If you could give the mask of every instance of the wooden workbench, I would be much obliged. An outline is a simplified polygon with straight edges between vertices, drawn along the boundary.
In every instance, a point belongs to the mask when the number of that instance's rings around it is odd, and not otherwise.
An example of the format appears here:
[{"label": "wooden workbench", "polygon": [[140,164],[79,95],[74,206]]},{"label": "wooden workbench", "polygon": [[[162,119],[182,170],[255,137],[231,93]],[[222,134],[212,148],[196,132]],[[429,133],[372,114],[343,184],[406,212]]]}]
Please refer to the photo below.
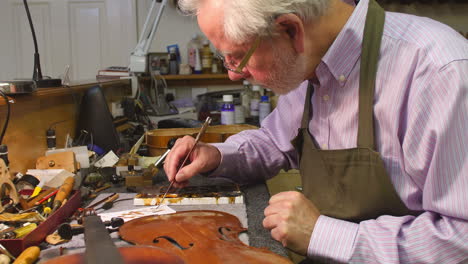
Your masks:
[{"label": "wooden workbench", "polygon": [[[11,113],[9,125],[4,138],[3,144],[7,144],[9,152],[10,168],[10,172],[20,172],[24,173],[27,169],[35,168],[35,163],[37,158],[44,155],[47,148],[46,143],[46,130],[53,124],[59,122],[55,127],[57,139],[57,147],[60,148],[64,146],[66,135],[69,134],[73,138],[77,117],[77,111],[81,97],[84,91],[91,87],[100,84],[108,101],[113,101],[117,100],[123,96],[131,94],[131,85],[130,80],[120,79],[119,80],[101,81],[92,80],[71,82],[70,86],[54,88],[42,88],[31,94],[9,96],[15,101],[11,106]],[[2,129],[6,114],[6,105],[2,97],[0,100],[0,129]]]}]

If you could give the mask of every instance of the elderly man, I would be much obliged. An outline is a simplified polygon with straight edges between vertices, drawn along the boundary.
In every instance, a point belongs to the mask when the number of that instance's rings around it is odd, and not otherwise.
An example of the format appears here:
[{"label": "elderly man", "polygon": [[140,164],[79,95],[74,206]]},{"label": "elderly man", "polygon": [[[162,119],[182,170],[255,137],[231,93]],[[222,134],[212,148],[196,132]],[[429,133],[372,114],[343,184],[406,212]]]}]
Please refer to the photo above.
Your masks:
[{"label": "elderly man", "polygon": [[240,133],[222,144],[199,144],[191,155],[191,163],[178,171],[178,165],[195,142],[191,137],[179,139],[167,158],[165,168],[168,178],[178,186],[184,186],[189,178],[198,173],[203,173],[209,177],[228,177],[242,183],[264,180],[277,174],[280,169],[300,168],[304,192],[285,192],[272,196],[265,212],[264,227],[271,230],[271,236],[290,249],[313,259],[357,263],[458,263],[468,259],[468,60],[468,41],[451,28],[429,19],[384,11],[374,0],[362,0],[356,5],[334,0],[179,0],[180,9],[197,16],[199,26],[219,52],[232,80],[243,78],[271,89],[281,95],[278,106],[263,122],[261,128]]}]

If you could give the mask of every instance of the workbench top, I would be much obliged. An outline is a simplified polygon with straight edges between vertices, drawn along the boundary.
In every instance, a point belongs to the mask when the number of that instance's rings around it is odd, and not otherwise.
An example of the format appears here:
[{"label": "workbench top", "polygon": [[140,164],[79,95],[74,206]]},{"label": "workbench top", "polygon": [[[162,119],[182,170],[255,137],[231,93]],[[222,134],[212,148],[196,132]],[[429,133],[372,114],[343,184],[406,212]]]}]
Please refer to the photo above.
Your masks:
[{"label": "workbench top", "polygon": [[[276,253],[283,256],[287,256],[287,251],[280,243],[272,239],[269,231],[263,228],[262,223],[264,217],[263,212],[268,203],[270,197],[266,183],[258,183],[258,184],[241,187],[244,197],[245,204],[204,205],[171,205],[170,207],[177,211],[196,210],[216,210],[226,212],[237,216],[240,220],[243,226],[248,227],[247,237],[241,235],[240,237],[243,242],[247,242],[250,246],[262,248],[267,248]],[[71,241],[64,244],[53,246],[49,246],[41,252],[41,258],[39,263],[48,259],[58,256],[61,247],[67,249],[65,254],[71,254],[84,252],[84,234],[75,236]],[[117,202],[114,207],[105,212],[113,212],[137,208],[133,204],[133,198],[136,193],[125,193],[125,187],[116,188],[106,189],[106,193],[100,194],[95,200],[101,199],[110,194],[116,192],[120,194],[121,202]],[[120,239],[116,231],[110,235],[117,246],[126,246],[130,244]],[[204,183],[213,180],[203,177],[197,177],[195,181]]]}]

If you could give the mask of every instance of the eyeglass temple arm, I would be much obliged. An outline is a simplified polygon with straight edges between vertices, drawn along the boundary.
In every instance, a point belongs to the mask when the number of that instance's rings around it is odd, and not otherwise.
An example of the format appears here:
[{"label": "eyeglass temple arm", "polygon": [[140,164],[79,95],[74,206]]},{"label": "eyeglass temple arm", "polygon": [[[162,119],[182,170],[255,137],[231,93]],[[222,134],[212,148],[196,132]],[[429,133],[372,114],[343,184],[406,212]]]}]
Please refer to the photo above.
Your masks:
[{"label": "eyeglass temple arm", "polygon": [[259,45],[260,41],[260,37],[257,37],[253,45],[246,54],[241,62],[235,70],[237,71],[235,72],[241,72],[242,70],[245,66],[249,60],[252,55],[255,51]]}]

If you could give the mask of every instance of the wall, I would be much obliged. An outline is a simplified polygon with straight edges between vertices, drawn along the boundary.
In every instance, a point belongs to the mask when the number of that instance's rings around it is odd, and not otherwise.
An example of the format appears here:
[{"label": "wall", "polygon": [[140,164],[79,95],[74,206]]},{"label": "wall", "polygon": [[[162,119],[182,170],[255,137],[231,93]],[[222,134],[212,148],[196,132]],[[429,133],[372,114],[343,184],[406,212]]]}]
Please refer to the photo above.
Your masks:
[{"label": "wall", "polygon": [[[72,80],[80,80],[94,78],[98,70],[111,65],[128,65],[131,50],[136,46],[136,14],[134,0],[27,0],[36,33],[41,62],[43,76],[57,77],[63,74],[67,64],[71,66],[69,73]],[[22,78],[31,79],[33,71],[33,59],[34,49],[32,37],[23,2],[19,0],[0,0],[0,80],[5,80]]]},{"label": "wall", "polygon": [[[194,34],[203,35],[198,26],[194,18],[180,14],[176,9],[173,1],[169,1],[163,12],[160,22],[151,45],[150,51],[155,52],[166,52],[166,46],[178,43],[182,58],[182,62],[186,63],[187,59],[186,48],[188,43]],[[149,9],[151,5],[152,0],[137,0],[136,4],[137,6],[137,15],[138,37],[142,29]],[[157,4],[158,11],[161,4]]]}]

